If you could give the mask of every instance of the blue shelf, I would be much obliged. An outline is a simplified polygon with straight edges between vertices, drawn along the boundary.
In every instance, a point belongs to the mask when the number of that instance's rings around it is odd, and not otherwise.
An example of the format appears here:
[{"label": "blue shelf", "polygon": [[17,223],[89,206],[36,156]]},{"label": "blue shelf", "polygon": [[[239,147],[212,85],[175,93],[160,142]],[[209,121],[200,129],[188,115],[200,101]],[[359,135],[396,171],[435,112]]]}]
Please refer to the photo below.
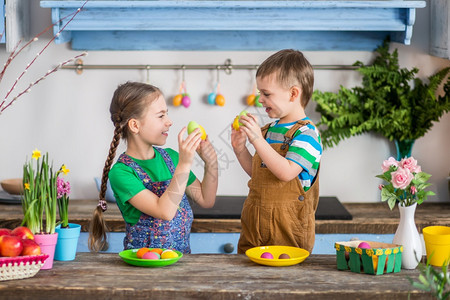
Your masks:
[{"label": "blue shelf", "polygon": [[[72,48],[78,50],[275,50],[283,48],[295,48],[303,50],[373,50],[390,34],[391,40],[410,45],[415,17],[415,9],[425,7],[426,1],[264,1],[198,1],[194,0],[178,1],[172,0],[150,1],[99,1],[91,0],[56,39],[57,43],[71,42]],[[52,8],[52,22],[56,24],[53,31],[57,33],[67,20],[57,23],[61,18],[72,13],[84,3],[84,1],[48,1],[40,1],[41,7]]]}]

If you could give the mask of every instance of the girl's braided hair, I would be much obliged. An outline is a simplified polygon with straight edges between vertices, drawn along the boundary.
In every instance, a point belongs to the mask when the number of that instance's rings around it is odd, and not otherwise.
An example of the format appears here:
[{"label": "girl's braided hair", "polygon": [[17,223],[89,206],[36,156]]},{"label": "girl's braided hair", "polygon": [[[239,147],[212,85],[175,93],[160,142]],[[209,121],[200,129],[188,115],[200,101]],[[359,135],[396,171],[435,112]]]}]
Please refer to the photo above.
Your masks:
[{"label": "girl's braided hair", "polygon": [[103,170],[99,195],[99,202],[94,211],[92,219],[89,226],[89,238],[88,245],[90,250],[94,252],[103,251],[108,249],[107,236],[107,227],[103,215],[107,208],[105,197],[107,187],[108,175],[116,155],[116,151],[121,139],[127,140],[129,134],[127,125],[130,119],[140,119],[144,114],[149,104],[163,94],[157,87],[147,84],[136,82],[127,82],[118,86],[113,95],[110,108],[111,119],[115,127],[114,134]]}]

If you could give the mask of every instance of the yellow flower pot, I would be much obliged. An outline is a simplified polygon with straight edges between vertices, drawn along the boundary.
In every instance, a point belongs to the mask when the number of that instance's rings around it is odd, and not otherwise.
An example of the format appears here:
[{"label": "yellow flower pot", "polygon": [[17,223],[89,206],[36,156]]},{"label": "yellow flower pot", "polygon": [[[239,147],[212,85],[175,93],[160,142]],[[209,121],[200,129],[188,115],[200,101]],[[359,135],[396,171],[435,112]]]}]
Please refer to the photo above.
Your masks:
[{"label": "yellow flower pot", "polygon": [[446,226],[428,226],[423,229],[423,235],[425,243],[426,249],[427,259],[431,265],[441,267],[445,263],[448,265],[450,261],[450,227]]}]

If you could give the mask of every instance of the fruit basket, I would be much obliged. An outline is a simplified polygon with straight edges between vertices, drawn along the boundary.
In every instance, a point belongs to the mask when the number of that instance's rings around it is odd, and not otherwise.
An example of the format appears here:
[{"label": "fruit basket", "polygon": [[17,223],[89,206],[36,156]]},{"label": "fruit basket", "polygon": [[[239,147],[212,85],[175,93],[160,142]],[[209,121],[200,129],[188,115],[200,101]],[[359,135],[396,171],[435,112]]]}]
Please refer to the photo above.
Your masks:
[{"label": "fruit basket", "polygon": [[375,275],[379,275],[387,273],[398,272],[401,270],[401,261],[403,249],[402,245],[384,243],[367,241],[366,243],[370,245],[370,249],[358,248],[358,246],[362,241],[352,241],[348,242],[336,242],[335,245],[337,266],[338,270],[349,270],[356,273],[362,273]]},{"label": "fruit basket", "polygon": [[43,254],[39,255],[28,256],[8,257],[0,257],[0,281],[3,281],[16,279],[20,279],[32,277],[39,271],[41,267],[44,263],[48,256],[47,254]]}]

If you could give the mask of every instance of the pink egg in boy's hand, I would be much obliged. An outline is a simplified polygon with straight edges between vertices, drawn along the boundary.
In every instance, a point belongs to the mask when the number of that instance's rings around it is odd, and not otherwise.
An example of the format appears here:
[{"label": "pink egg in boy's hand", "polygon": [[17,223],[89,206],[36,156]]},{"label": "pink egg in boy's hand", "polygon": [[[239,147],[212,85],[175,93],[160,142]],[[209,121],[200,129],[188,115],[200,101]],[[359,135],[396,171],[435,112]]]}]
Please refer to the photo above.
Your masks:
[{"label": "pink egg in boy's hand", "polygon": [[358,248],[367,249],[371,249],[371,246],[366,242],[361,242],[358,246]]},{"label": "pink egg in boy's hand", "polygon": [[269,259],[273,259],[274,258],[272,254],[268,252],[265,252],[261,254],[261,258]]}]

